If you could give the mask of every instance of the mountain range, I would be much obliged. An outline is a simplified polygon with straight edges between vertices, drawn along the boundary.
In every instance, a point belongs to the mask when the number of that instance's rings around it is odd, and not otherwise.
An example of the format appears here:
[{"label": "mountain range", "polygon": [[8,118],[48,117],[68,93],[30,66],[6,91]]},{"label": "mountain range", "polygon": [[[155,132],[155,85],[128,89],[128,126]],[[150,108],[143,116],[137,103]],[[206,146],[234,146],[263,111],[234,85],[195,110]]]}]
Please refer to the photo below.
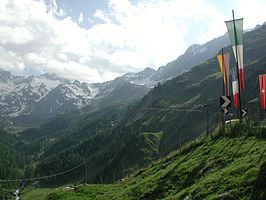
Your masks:
[{"label": "mountain range", "polygon": [[29,124],[37,124],[47,118],[64,112],[68,112],[72,110],[83,108],[89,105],[100,106],[104,106],[122,102],[129,102],[142,97],[152,88],[159,83],[163,83],[190,69],[195,66],[204,62],[208,59],[216,55],[219,50],[229,44],[229,39],[227,34],[201,45],[193,45],[188,48],[186,52],[175,60],[162,67],[157,70],[147,68],[137,73],[128,73],[111,81],[100,83],[91,83],[81,82],[77,80],[73,82],[59,77],[54,74],[45,74],[38,76],[16,76],[7,71],[0,69],[0,90],[1,94],[0,101],[0,115],[5,118],[13,120],[20,123]]}]

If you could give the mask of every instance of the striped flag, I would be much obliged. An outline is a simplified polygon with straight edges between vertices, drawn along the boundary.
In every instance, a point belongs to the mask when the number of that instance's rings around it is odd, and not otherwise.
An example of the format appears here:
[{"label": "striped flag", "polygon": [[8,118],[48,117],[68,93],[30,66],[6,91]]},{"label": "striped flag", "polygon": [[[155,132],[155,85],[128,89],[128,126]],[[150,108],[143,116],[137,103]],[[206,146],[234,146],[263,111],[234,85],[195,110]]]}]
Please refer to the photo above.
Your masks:
[{"label": "striped flag", "polygon": [[233,68],[232,77],[232,88],[234,99],[234,104],[237,109],[239,105],[238,98],[239,93],[238,80],[237,71],[236,67]]},{"label": "striped flag", "polygon": [[226,96],[229,96],[229,54],[225,54],[221,55],[217,55],[217,58],[219,62],[221,70],[225,85],[226,91]]},{"label": "striped flag", "polygon": [[266,93],[266,74],[264,75],[259,75],[260,91],[261,101],[261,105],[262,109],[265,109]]},{"label": "striped flag", "polygon": [[239,74],[240,79],[241,93],[243,93],[244,89],[244,75],[243,56],[243,18],[241,18],[239,19],[227,21],[225,22],[227,27],[228,33],[231,41],[232,47],[234,53],[235,59],[236,60],[238,64]]}]

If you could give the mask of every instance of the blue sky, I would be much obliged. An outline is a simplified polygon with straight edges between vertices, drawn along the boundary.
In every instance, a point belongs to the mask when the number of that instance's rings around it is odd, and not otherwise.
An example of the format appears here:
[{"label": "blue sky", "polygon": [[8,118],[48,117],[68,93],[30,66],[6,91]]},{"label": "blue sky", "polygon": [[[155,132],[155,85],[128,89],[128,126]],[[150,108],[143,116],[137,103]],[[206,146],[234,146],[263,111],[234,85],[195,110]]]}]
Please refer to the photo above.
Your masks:
[{"label": "blue sky", "polygon": [[85,0],[0,0],[0,67],[13,73],[25,75],[47,73],[53,73],[72,80],[77,79],[90,82],[101,82],[109,80],[128,72],[136,72],[148,67],[155,69],[166,64],[185,52],[189,46],[196,43],[202,44],[216,37],[223,35],[226,31],[224,21],[232,19],[232,9],[234,9],[236,18],[244,16],[244,29],[249,29],[266,21],[266,0],[225,0],[221,1],[205,0]]}]

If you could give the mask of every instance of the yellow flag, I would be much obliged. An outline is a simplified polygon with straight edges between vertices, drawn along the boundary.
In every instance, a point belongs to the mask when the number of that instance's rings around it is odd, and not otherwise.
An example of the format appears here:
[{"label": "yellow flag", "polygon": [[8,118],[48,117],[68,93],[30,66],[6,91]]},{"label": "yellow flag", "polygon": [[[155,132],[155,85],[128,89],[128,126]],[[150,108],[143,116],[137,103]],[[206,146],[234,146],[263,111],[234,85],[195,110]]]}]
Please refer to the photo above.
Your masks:
[{"label": "yellow flag", "polygon": [[226,94],[228,97],[229,91],[229,54],[226,54],[222,55],[217,55],[217,59],[218,59],[222,75],[222,76],[224,80],[226,90]]}]

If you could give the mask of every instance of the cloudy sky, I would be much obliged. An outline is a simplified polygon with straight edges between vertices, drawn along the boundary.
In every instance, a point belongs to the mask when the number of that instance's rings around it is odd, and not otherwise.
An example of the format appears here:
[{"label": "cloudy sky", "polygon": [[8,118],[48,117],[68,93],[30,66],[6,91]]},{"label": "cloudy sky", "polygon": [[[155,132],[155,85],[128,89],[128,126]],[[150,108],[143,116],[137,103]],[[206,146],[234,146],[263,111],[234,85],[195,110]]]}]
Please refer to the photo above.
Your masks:
[{"label": "cloudy sky", "polygon": [[185,52],[188,47],[195,43],[202,44],[216,37],[223,35],[227,31],[224,21],[232,19],[232,9],[235,9],[235,18],[244,17],[244,29],[254,28],[257,24],[261,24],[266,21],[266,0],[225,0],[221,1],[211,0],[0,0],[0,68],[10,71],[15,74],[26,75],[47,73],[53,73],[72,80],[76,79],[91,82],[101,82],[113,79],[127,72],[136,72],[148,67],[155,69],[166,64]]}]

